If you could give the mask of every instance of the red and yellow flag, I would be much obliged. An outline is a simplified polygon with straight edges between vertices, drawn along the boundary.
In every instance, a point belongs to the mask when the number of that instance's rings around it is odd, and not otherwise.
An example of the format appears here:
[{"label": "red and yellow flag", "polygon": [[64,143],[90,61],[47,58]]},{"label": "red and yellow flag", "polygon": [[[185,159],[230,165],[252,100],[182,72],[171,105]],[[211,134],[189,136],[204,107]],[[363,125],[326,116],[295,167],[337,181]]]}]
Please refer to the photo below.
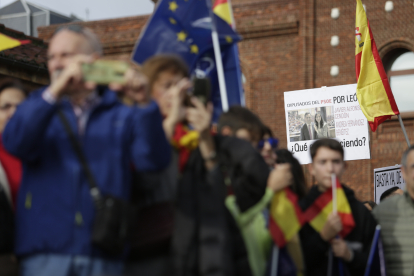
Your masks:
[{"label": "red and yellow flag", "polygon": [[214,13],[224,20],[225,21],[230,25],[233,26],[233,19],[231,6],[229,2],[229,0],[216,0],[214,4],[213,9]]},{"label": "red and yellow flag", "polygon": [[[333,212],[332,188],[330,188],[317,198],[309,208],[305,211],[305,215],[306,219],[309,223],[317,232],[321,231],[325,224],[329,215]],[[341,219],[343,227],[341,232],[339,234],[342,238],[348,235],[352,230],[355,226],[355,222],[352,215],[352,212],[344,191],[339,181],[337,180],[336,188],[337,198],[337,212]]]},{"label": "red and yellow flag", "polygon": [[1,33],[0,34],[0,51],[6,50],[9,49],[22,45],[27,44],[31,42],[30,40],[26,40],[22,41],[9,37]]},{"label": "red and yellow flag", "polygon": [[297,195],[292,192],[290,188],[285,188],[285,189],[276,193],[273,198],[271,203],[270,212],[269,227],[270,233],[275,243],[281,248],[285,246],[298,232],[306,221],[299,205]]},{"label": "red and yellow flag", "polygon": [[380,124],[393,115],[398,115],[399,111],[390,87],[390,85],[377,49],[375,41],[364,9],[361,0],[357,0],[355,38],[355,48],[357,88],[357,97],[362,111],[370,124],[371,130],[375,132],[379,124]]}]

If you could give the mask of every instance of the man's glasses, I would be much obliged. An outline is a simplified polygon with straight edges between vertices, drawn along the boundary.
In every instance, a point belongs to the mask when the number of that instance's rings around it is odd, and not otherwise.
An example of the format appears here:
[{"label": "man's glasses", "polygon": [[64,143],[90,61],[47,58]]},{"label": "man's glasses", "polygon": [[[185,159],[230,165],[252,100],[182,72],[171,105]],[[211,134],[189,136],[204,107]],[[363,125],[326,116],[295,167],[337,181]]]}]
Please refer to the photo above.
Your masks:
[{"label": "man's glasses", "polygon": [[259,149],[263,149],[266,142],[267,142],[271,145],[272,149],[273,149],[277,148],[278,144],[278,139],[274,138],[271,137],[271,138],[266,139],[259,141],[258,146]]}]

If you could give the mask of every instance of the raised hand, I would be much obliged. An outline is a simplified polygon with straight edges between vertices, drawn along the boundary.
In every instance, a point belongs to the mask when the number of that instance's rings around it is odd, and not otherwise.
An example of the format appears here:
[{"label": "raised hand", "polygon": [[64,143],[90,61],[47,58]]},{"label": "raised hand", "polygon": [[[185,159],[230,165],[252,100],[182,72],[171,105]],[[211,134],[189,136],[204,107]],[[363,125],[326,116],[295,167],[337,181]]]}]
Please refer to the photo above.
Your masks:
[{"label": "raised hand", "polygon": [[274,170],[272,170],[270,174],[268,179],[267,186],[275,192],[281,191],[282,190],[286,187],[292,184],[293,178],[293,176],[291,172],[291,168],[290,164],[284,163],[285,164],[280,164],[276,165]]},{"label": "raised hand", "polygon": [[320,233],[321,238],[326,241],[330,241],[335,237],[336,237],[338,233],[342,230],[342,224],[340,216],[337,214],[331,213],[328,217],[328,218],[325,224]]}]

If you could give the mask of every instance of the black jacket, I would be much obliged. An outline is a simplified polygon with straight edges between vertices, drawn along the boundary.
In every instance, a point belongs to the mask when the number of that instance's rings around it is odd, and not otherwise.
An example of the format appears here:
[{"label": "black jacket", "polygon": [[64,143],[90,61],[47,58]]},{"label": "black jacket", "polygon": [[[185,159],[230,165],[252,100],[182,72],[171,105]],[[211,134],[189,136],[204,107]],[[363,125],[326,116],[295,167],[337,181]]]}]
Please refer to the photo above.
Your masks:
[{"label": "black jacket", "polygon": [[[219,165],[209,173],[205,169],[204,162],[198,149],[192,153],[186,167],[178,187],[177,209],[175,219],[175,227],[173,237],[173,256],[176,276],[252,276],[248,261],[247,253],[242,236],[234,220],[224,204],[226,196],[230,193],[234,193],[240,209],[244,211],[256,204],[263,196],[265,192],[269,169],[260,155],[249,143],[232,137],[215,137],[216,150],[219,156]],[[228,187],[225,181],[227,177],[232,180]]]},{"label": "black jacket", "polygon": [[0,254],[7,254],[13,252],[14,228],[14,213],[11,205],[1,184],[0,185]]},{"label": "black jacket", "polygon": [[[306,123],[302,126],[300,134],[300,139],[299,141],[311,140],[311,137],[310,137],[308,128]],[[317,135],[317,134],[314,128],[314,125],[311,124],[311,131],[313,135],[313,140],[316,140],[318,138]]]},{"label": "black jacket", "polygon": [[[353,190],[342,185],[347,198],[350,205],[355,223],[355,228],[343,239],[351,244],[351,246],[362,247],[359,249],[353,249],[354,256],[352,261],[348,263],[343,261],[345,267],[348,271],[349,275],[355,276],[364,275],[365,270],[376,226],[376,222],[373,216],[364,205],[355,198]],[[328,268],[328,258],[331,247],[329,243],[324,241],[316,231],[307,223],[300,231],[300,237],[305,263],[305,267],[307,275],[314,276],[326,276]],[[300,200],[300,206],[305,211],[321,193],[316,186],[313,186],[306,197]],[[340,275],[337,271],[331,275]]]}]

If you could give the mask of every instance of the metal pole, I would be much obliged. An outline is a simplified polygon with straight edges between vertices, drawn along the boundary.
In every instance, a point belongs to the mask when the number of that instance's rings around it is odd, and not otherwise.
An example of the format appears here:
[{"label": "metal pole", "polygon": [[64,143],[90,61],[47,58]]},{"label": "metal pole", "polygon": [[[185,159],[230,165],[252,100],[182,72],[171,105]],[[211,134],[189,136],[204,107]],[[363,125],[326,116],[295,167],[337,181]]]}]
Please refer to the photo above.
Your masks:
[{"label": "metal pole", "polygon": [[412,146],[410,144],[410,142],[407,135],[406,130],[405,128],[402,120],[400,114],[397,115],[402,129],[404,135],[408,146],[408,147]]},{"label": "metal pole", "polygon": [[224,71],[222,61],[221,51],[220,46],[219,39],[215,23],[214,16],[212,9],[211,0],[205,0],[207,1],[207,5],[209,9],[212,27],[212,36],[214,51],[217,70],[218,76],[220,93],[222,105],[223,112],[224,112],[228,111],[229,107],[227,93],[226,85],[224,75]]}]

